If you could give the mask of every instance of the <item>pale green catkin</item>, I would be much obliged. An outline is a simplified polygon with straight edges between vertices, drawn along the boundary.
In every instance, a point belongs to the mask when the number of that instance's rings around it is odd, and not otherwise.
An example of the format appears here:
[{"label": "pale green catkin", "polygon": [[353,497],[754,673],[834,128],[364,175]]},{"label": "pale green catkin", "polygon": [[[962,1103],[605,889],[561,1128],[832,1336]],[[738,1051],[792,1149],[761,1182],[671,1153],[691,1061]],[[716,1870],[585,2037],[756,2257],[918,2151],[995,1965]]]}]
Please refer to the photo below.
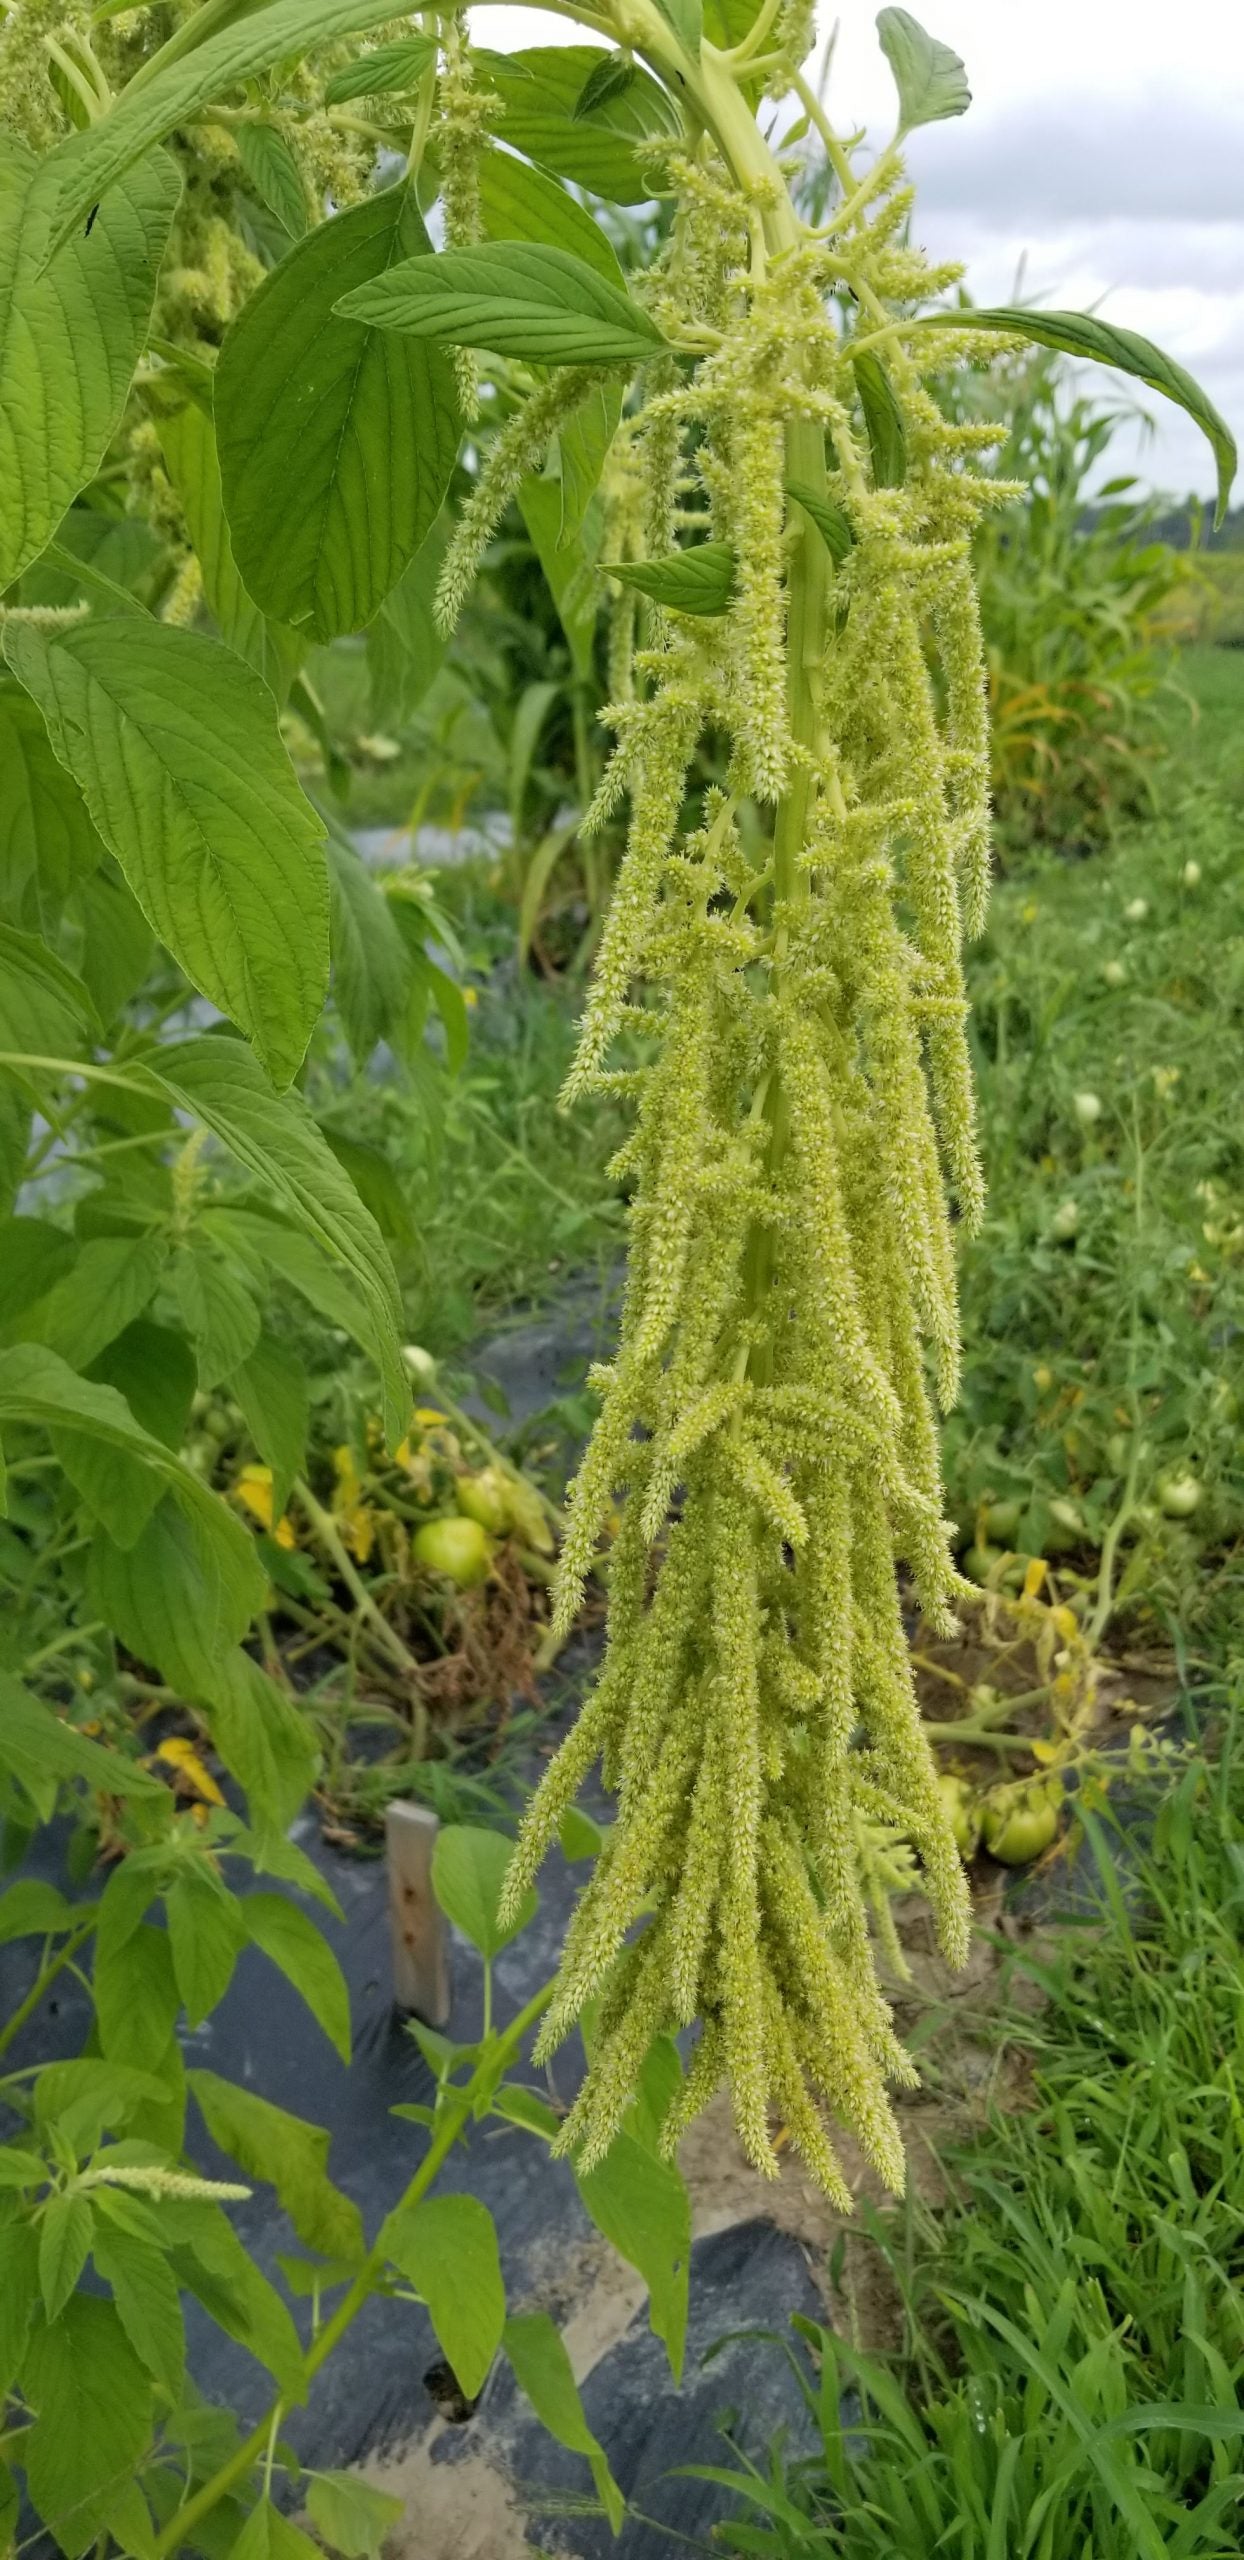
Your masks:
[{"label": "pale green catkin", "polygon": [[[839,2118],[888,2187],[902,2186],[904,2156],[886,2085],[914,2082],[875,1971],[869,1922],[882,1860],[910,1841],[949,1962],[966,1958],[969,1901],[914,1694],[898,1588],[905,1567],[933,1624],[948,1629],[960,1589],[947,1539],[930,1377],[943,1404],[956,1391],[958,1332],[951,1206],[968,1226],[982,1213],[960,949],[982,920],[989,857],[985,683],[969,552],[973,524],[999,492],[970,468],[973,441],[944,420],[910,355],[885,347],[908,445],[902,486],[877,485],[850,358],[826,297],[849,292],[867,327],[953,278],[895,240],[908,206],[896,158],[865,217],[769,262],[755,254],[757,212],[705,145],[670,158],[681,214],[647,298],[663,328],[696,348],[694,373],[655,366],[610,468],[621,535],[669,551],[687,527],[732,546],[739,566],[729,609],[712,619],[648,612],[644,649],[623,664],[630,610],[613,627],[615,753],[595,814],[630,796],[630,832],[566,1096],[622,1089],[636,1100],[635,1128],[617,1163],[632,1187],[630,1268],[617,1357],[595,1376],[602,1411],[569,1503],[555,1624],[568,1627],[614,1504],[607,1654],[597,1688],[529,1808],[507,1882],[512,1911],[596,1757],[619,1796],[617,1817],[574,1915],[537,2052],[549,2053],[591,2000],[599,2002],[590,2070],[557,2144],[590,2167],[618,2131],[651,2037],[700,2023],[686,2083],[664,2129],[668,2146],[724,2080],[747,2157],[773,2175],[778,2121],[835,2202],[850,2200],[826,2121]],[[789,546],[808,533],[786,490],[788,431],[802,420],[828,433],[830,500],[848,516],[854,544],[834,573],[825,647],[796,671],[813,713],[793,726],[787,626]],[[697,742],[707,733],[726,753],[726,779],[685,834],[685,795]],[[801,812],[792,887],[777,896],[763,819],[778,801]],[[607,1059],[641,982],[651,1063],[617,1076]]]}]

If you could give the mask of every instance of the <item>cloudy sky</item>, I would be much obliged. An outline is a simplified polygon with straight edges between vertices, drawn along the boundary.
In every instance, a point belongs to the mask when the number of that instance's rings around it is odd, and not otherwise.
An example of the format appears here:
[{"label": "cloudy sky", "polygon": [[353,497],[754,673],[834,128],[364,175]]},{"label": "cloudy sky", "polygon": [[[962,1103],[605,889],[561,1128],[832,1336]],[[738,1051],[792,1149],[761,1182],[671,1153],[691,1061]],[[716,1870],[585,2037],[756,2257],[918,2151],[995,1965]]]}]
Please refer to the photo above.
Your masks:
[{"label": "cloudy sky", "polygon": [[[964,57],[975,101],[964,121],[925,128],[910,141],[910,167],[920,186],[919,238],[930,253],[966,259],[971,290],[981,302],[1009,300],[1023,260],[1025,299],[1089,308],[1153,338],[1194,372],[1244,441],[1244,8],[1235,0],[1042,0],[1038,9],[1014,0],[919,0],[914,14]],[[823,7],[823,28],[841,18],[829,102],[841,130],[864,124],[881,141],[893,120],[893,87],[876,39],[872,0],[839,0]],[[1214,475],[1208,448],[1183,413],[1155,401],[1156,434],[1131,441],[1127,462],[1158,488],[1210,494]],[[472,13],[478,40],[496,46],[553,42],[576,31],[537,10],[482,6]]]}]

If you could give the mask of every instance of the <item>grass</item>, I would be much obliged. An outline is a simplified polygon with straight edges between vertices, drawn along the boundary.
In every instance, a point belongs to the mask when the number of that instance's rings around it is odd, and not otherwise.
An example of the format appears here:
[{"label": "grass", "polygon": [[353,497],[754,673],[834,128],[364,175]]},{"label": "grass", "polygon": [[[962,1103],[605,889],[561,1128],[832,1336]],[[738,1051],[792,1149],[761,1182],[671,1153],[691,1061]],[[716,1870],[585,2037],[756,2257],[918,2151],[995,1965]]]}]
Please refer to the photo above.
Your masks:
[{"label": "grass", "polygon": [[1031,2103],[1017,2114],[995,2116],[972,2146],[949,2161],[950,2201],[937,2212],[915,2205],[872,2221],[903,2317],[903,2348],[892,2358],[858,2352],[827,2330],[803,2321],[793,2354],[820,2449],[802,2462],[775,2446],[768,2468],[737,2470],[738,2518],[718,2535],[723,2548],[779,2560],[1022,2560],[1225,2560],[1239,2551],[1244,2510],[1244,2314],[1239,2287],[1244,2271],[1244,1964],[1242,1953],[1244,1759],[1231,1734],[1216,1765],[1196,1757],[1157,1808],[1146,1857],[1108,1815],[1086,1815],[1100,1884],[1099,1927],[1076,1930],[1049,1960],[1015,1959],[1045,1995],[1039,2015],[1015,2014],[1006,2029],[1032,2064]]}]

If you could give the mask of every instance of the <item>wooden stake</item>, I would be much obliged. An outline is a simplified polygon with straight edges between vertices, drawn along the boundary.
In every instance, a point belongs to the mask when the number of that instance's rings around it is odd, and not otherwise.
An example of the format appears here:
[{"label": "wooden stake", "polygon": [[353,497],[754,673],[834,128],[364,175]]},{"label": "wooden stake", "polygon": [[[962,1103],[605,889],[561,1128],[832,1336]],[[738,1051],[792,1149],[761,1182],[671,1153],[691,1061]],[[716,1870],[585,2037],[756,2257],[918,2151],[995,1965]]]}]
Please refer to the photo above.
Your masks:
[{"label": "wooden stake", "polygon": [[397,2009],[439,2029],[448,2022],[451,2006],[448,1937],[444,1919],[432,1890],[431,1863],[440,1822],[431,1810],[408,1800],[392,1800],[385,1809],[386,1855],[392,1940],[394,2001]]}]

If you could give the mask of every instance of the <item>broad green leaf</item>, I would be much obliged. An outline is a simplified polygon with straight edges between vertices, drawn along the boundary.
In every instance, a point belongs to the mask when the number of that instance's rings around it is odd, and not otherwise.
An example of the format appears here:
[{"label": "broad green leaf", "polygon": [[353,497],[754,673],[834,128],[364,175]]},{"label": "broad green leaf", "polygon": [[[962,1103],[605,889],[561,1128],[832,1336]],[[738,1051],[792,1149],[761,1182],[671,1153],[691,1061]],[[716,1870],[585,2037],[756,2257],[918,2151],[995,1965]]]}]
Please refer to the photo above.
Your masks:
[{"label": "broad green leaf", "polygon": [[588,2174],[576,2173],[580,2196],[593,2222],[611,2244],[640,2272],[648,2286],[650,2324],[654,2334],[664,2341],[674,2381],[680,2381],[686,2340],[691,2233],[690,2200],[680,2172],[624,2130],[617,2134],[602,2162]]},{"label": "broad green leaf", "polygon": [[214,1742],[222,1760],[245,1791],[256,1830],[271,1833],[273,1849],[302,1806],[314,1779],[320,1754],[308,1715],[238,1646],[224,1650],[214,1665],[210,1689],[202,1693]]},{"label": "broad green leaf", "polygon": [[190,2029],[198,2028],[227,1992],[246,1933],[237,1901],[205,1863],[186,1863],[165,1891],[165,1907],[175,1979]]},{"label": "broad green leaf", "polygon": [[[525,241],[557,248],[579,258],[620,291],[625,291],[625,278],[616,251],[599,222],[551,176],[508,153],[489,148],[480,159],[478,176],[481,220],[485,234],[493,241]],[[618,56],[602,58],[613,64]]]},{"label": "broad green leaf", "polygon": [[266,2497],[252,2509],[236,2539],[229,2548],[228,2560],[321,2560],[316,2545]]},{"label": "broad green leaf", "polygon": [[138,991],[151,966],[155,943],[147,919],[115,864],[109,859],[79,886],[76,900],[83,922],[82,975],[105,1027],[112,1023],[132,995]]},{"label": "broad green leaf", "polygon": [[249,2175],[271,2184],[303,2244],[331,2258],[358,2262],[365,2250],[364,2233],[357,2206],[333,2185],[327,2174],[330,2133],[205,2070],[194,2070],[187,2076],[211,2139]]},{"label": "broad green leaf", "polygon": [[181,408],[156,420],[165,466],[179,498],[202,574],[205,599],[223,639],[261,675],[279,702],[284,702],[292,679],[306,653],[306,639],[262,613],[245,589],[238,570],[225,517],[215,431],[211,412],[192,399]]},{"label": "broad green leaf", "polygon": [[11,2191],[25,2192],[47,2183],[49,2175],[48,2163],[41,2155],[6,2144],[0,2147],[0,2189]]},{"label": "broad green leaf", "polygon": [[727,608],[734,590],[737,567],[735,555],[729,545],[715,542],[701,542],[665,559],[648,562],[601,562],[601,567],[612,577],[630,586],[665,609],[700,616],[718,615]]},{"label": "broad green leaf", "polygon": [[39,1345],[23,1344],[0,1351],[0,1429],[8,1418],[56,1430],[64,1424],[140,1458],[159,1472],[194,1529],[201,1566],[228,1587],[249,1618],[262,1599],[262,1585],[249,1535],[223,1502],[134,1418],[123,1398],[114,1389],[84,1380],[53,1353]]},{"label": "broad green leaf", "polygon": [[222,2208],[207,2202],[161,2202],[161,2219],[173,2250],[174,2270],[181,2284],[194,2293],[215,2323],[246,2349],[273,2375],[287,2401],[296,2402],[305,2394],[303,2356],[290,2314],[278,2293],[254,2263]]},{"label": "broad green leaf", "polygon": [[879,488],[899,487],[905,482],[907,467],[906,431],[903,415],[887,371],[876,356],[866,351],[855,358],[854,371],[870,449],[874,484]]},{"label": "broad green leaf", "polygon": [[558,1831],[559,1846],[565,1859],[572,1864],[597,1857],[603,1845],[605,1836],[602,1826],[578,1806],[573,1804],[567,1807],[560,1820]]},{"label": "broad green leaf", "polygon": [[518,2382],[543,2426],[567,2449],[588,2459],[596,2488],[615,2535],[621,2530],[626,2503],[611,2473],[603,2449],[588,2426],[567,2349],[548,2313],[537,2311],[507,2318],[501,2342]]},{"label": "broad green leaf", "polygon": [[386,274],[435,264],[412,190],[398,185],[319,225],[266,279],[229,331],[215,375],[215,417],[223,496],[234,554],[248,591],[265,613],[322,641],[364,628],[418,550],[441,508],[462,432],[451,364],[437,350],[370,332],[341,310],[360,293],[383,292]]},{"label": "broad green leaf", "polygon": [[77,2160],[88,2158],[98,2150],[105,2132],[125,2129],[145,2103],[164,2094],[162,2083],[146,2071],[92,2054],[45,2067],[34,2082],[35,2121],[46,2136],[54,2132],[69,2146]]},{"label": "broad green leaf", "polygon": [[599,585],[593,569],[599,551],[604,516],[598,503],[590,503],[578,535],[569,543],[562,538],[563,494],[558,481],[531,476],[522,483],[518,495],[520,511],[554,601],[567,640],[576,674],[586,680],[594,674],[595,634],[599,608]]},{"label": "broad green leaf", "polygon": [[54,756],[40,712],[28,697],[14,689],[0,693],[0,897],[6,914],[31,930],[54,931],[71,888],[95,869],[104,851],[77,785]]},{"label": "broad green leaf", "polygon": [[0,1946],[29,1935],[47,1936],[69,1931],[74,1925],[74,1910],[54,1887],[37,1879],[21,1879],[0,1895]]},{"label": "broad green leaf", "polygon": [[447,642],[435,619],[434,602],[450,528],[448,513],[443,510],[395,588],[389,593],[367,631],[366,646],[374,717],[379,723],[400,724],[407,720],[427,693],[443,662]]},{"label": "broad green leaf", "polygon": [[190,1518],[166,1496],[128,1548],[120,1549],[106,1533],[95,1538],[88,1563],[88,1586],[93,1614],[102,1617],[138,1659],[159,1669],[165,1678],[194,1697],[209,1695],[220,1655],[242,1637],[263,1597],[263,1575],[251,1541],[243,1530],[245,1563],[238,1559],[239,1570],[222,1573],[219,1549],[206,1549]]},{"label": "broad green leaf", "polygon": [[649,316],[577,254],[536,243],[500,241],[482,248],[446,251],[436,256],[409,260],[343,297],[339,310],[375,327],[545,365],[635,366],[665,347],[667,341]]},{"label": "broad green leaf", "polygon": [[357,1064],[363,1067],[380,1040],[399,1041],[410,1000],[410,968],[406,950],[389,901],[347,839],[330,825],[328,843],[333,991],[346,1035]]},{"label": "broad green leaf", "polygon": [[206,636],[170,625],[107,617],[53,629],[8,621],[3,635],[9,663],[45,714],[56,753],[80,784],[99,833],[112,851],[154,929],[200,991],[238,1022],[279,1084],[288,1082],[300,1063],[326,988],[328,895],[320,824],[301,792],[279,733],[273,699],[261,681],[227,648]]},{"label": "broad green leaf", "polygon": [[262,1331],[252,1351],[230,1376],[230,1391],[241,1409],[259,1457],[272,1470],[274,1518],[281,1515],[294,1480],[304,1467],[309,1418],[308,1386],[305,1370],[295,1352],[273,1334]]},{"label": "broad green leaf", "polygon": [[35,2510],[69,2560],[78,2560],[99,2537],[111,2500],[131,2477],[151,2438],[152,2386],[130,2345],[113,2305],[84,2293],[73,2298],[55,2323],[36,2331],[23,2364],[22,2390],[38,2415],[22,2441],[27,2487]]},{"label": "broad green leaf", "polygon": [[972,102],[963,61],[950,46],[933,37],[904,9],[886,6],[876,18],[880,42],[894,76],[899,98],[899,133],[905,133],[921,125],[963,114]]},{"label": "broad green leaf", "polygon": [[46,265],[51,242],[43,174],[46,170],[10,132],[0,138],[0,593],[42,552],[76,494],[95,473],[120,422],[135,366],[145,343],[159,268],[181,189],[179,174],[166,154],[155,154],[107,195],[90,230],[67,242]]},{"label": "broad green leaf", "polygon": [[5,2400],[20,2368],[38,2289],[37,2263],[38,2237],[32,2223],[25,2221],[0,2227],[0,2401]]},{"label": "broad green leaf", "polygon": [[678,40],[693,60],[699,61],[703,32],[703,13],[702,0],[656,0],[656,5]]},{"label": "broad green leaf", "polygon": [[0,1223],[0,1328],[9,1329],[24,1310],[47,1296],[75,1259],[77,1248],[72,1238],[40,1218],[11,1217]]},{"label": "broad green leaf", "polygon": [[310,2475],[305,2496],[306,2512],[324,2542],[344,2560],[379,2560],[385,2539],[403,2519],[407,2503],[372,2486],[351,2472],[327,2471]]},{"label": "broad green leaf", "polygon": [[559,429],[557,441],[561,472],[562,506],[558,543],[562,549],[577,536],[599,482],[621,418],[622,394],[616,383],[598,383],[591,388],[583,401]]},{"label": "broad green leaf", "polygon": [[233,1267],[203,1243],[193,1239],[175,1252],[170,1275],[172,1288],[183,1321],[195,1347],[200,1388],[208,1390],[222,1382],[250,1355],[259,1340],[260,1310],[251,1289]]},{"label": "broad green leaf", "polygon": [[798,480],[787,483],[787,494],[804,509],[821,535],[835,563],[840,565],[855,543],[854,531],[845,513],[822,492],[817,492]]},{"label": "broad green leaf", "polygon": [[331,75],[325,90],[325,102],[330,107],[358,97],[389,93],[408,95],[417,87],[425,72],[436,64],[437,44],[429,37],[415,36],[371,49]]},{"label": "broad green leaf", "polygon": [[924,316],[915,327],[922,333],[929,328],[981,329],[1048,346],[1073,357],[1100,362],[1144,383],[1184,409],[1206,435],[1217,461],[1218,491],[1215,525],[1222,523],[1238,464],[1237,444],[1229,426],[1192,376],[1148,339],[1090,314],[1005,307],[984,309],[972,308],[965,311],[941,311]]},{"label": "broad green leaf", "polygon": [[85,2196],[69,2192],[52,2196],[42,2210],[39,2229],[39,2267],[40,2289],[47,2321],[55,2322],[75,2289],[90,2251],[93,2222],[90,2204]]},{"label": "broad green leaf", "polygon": [[439,1831],[432,1854],[432,1886],[440,1907],[485,1958],[493,1957],[529,1922],[537,1907],[537,1896],[532,1889],[525,1896],[518,1918],[503,1930],[498,1921],[498,1904],[512,1853],[512,1843],[497,1832],[470,1825],[448,1825]]},{"label": "broad green leaf", "polygon": [[654,182],[650,164],[635,152],[634,142],[681,134],[682,118],[671,97],[641,68],[626,85],[576,117],[587,81],[600,64],[615,58],[597,46],[571,44],[498,53],[476,50],[482,78],[501,102],[491,127],[499,139],[552,172],[616,203],[641,204],[651,200]]},{"label": "broad green leaf", "polygon": [[21,1338],[88,1368],[114,1339],[145,1311],[158,1287],[167,1257],[167,1243],[159,1234],[150,1234],[134,1238],[97,1238],[81,1246],[74,1263],[43,1300],[26,1312],[20,1326]]},{"label": "broad green leaf", "polygon": [[[380,1146],[350,1137],[331,1124],[325,1123],[322,1131],[332,1151],[372,1213],[386,1238],[409,1246],[418,1233],[402,1177],[391,1158]],[[449,1061],[451,1072],[458,1071],[452,1056]]]},{"label": "broad green leaf", "polygon": [[506,2307],[495,2226],[491,2214],[477,2198],[443,2194],[411,2206],[401,2206],[385,2221],[380,2246],[425,2301],[437,2339],[465,2397],[475,2399],[482,2389],[505,2328]]},{"label": "broad green leaf", "polygon": [[0,1047],[29,1056],[71,1056],[81,1053],[86,1031],[97,1027],[93,1005],[85,984],[38,938],[0,921]]},{"label": "broad green leaf", "polygon": [[[99,2037],[106,2058],[152,2078],[166,2088],[168,2106],[179,2118],[161,2137],[179,2149],[185,2073],[175,2030],[181,2007],[166,1930],[144,1922],[128,1932],[118,1945],[106,1925],[106,1895],[97,1940],[93,1979]],[[127,2121],[144,2139],[160,2139],[147,2107],[130,2108]]]},{"label": "broad green leaf", "polygon": [[[132,1080],[168,1098],[204,1122],[325,1253],[348,1274],[355,1303],[352,1330],[369,1319],[366,1343],[379,1364],[385,1393],[385,1420],[390,1446],[396,1446],[406,1429],[412,1400],[399,1352],[400,1301],[390,1258],[376,1225],[336,1162],[299,1095],[275,1093],[249,1051],[232,1039],[206,1037],[161,1049],[126,1071]],[[272,1239],[267,1250],[276,1267],[280,1246]]]},{"label": "broad green leaf", "polygon": [[306,185],[289,143],[277,126],[253,120],[234,126],[233,132],[241,164],[251,188],[294,241],[303,238],[309,225]]},{"label": "broad green leaf", "polygon": [[548,830],[526,858],[518,919],[518,950],[520,962],[525,964],[531,950],[549,886],[560,860],[574,842],[579,830],[580,821],[577,813]]},{"label": "broad green leaf", "polygon": [[161,65],[156,61],[133,77],[105,117],[59,146],[42,165],[44,200],[55,208],[55,232],[65,237],[125,171],[164,135],[193,119],[201,109],[277,63],[290,62],[337,39],[381,23],[393,13],[376,0],[276,0],[206,37],[190,54]]},{"label": "broad green leaf", "polygon": [[543,2139],[552,2141],[559,2131],[563,2120],[556,2110],[536,2092],[525,2087],[503,2085],[493,2100],[494,2112],[513,2124]]},{"label": "broad green leaf", "polygon": [[49,1819],[58,1782],[81,1779],[98,1792],[119,1796],[153,1796],[158,1784],[137,1765],[73,1729],[6,1671],[0,1671],[0,1765],[18,1779]]},{"label": "broad green leaf", "polygon": [[351,2033],[349,1991],[337,1957],[313,1919],[284,1895],[261,1892],[247,1895],[240,1904],[241,1920],[251,1940],[280,1969],[307,2004],[344,2062],[351,2059]]},{"label": "broad green leaf", "polygon": [[330,1327],[357,1343],[372,1360],[379,1360],[376,1332],[360,1293],[310,1237],[277,1218],[246,1209],[205,1208],[200,1223],[245,1258],[256,1271],[286,1280]]},{"label": "broad green leaf", "polygon": [[[135,1419],[173,1453],[180,1449],[196,1384],[195,1361],[183,1336],[142,1318],[127,1326],[90,1366],[91,1379],[113,1387],[125,1398]],[[136,1540],[165,1490],[164,1479],[152,1467],[103,1441],[78,1432],[59,1431],[53,1444],[74,1485],[117,1545],[125,1548]]]},{"label": "broad green leaf", "polygon": [[111,2287],[115,2307],[130,2344],[144,2368],[177,2399],[184,2379],[185,2340],[179,2288],[164,2250],[100,2218],[96,2219],[91,2252],[99,2273]]},{"label": "broad green leaf", "polygon": [[573,120],[581,121],[620,95],[630,86],[636,75],[636,66],[632,58],[620,52],[601,55],[590,72],[573,107]]}]

